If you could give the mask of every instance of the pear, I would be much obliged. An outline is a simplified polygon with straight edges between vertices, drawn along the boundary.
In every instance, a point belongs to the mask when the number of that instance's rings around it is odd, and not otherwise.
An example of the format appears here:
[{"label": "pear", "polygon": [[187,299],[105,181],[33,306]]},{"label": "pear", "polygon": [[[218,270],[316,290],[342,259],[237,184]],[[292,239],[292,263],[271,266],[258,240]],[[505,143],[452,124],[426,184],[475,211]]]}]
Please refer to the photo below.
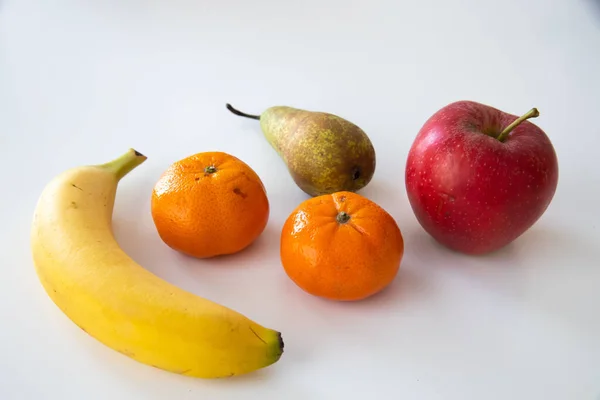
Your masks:
[{"label": "pear", "polygon": [[298,187],[312,197],[342,191],[355,192],[365,187],[374,175],[376,163],[375,150],[368,136],[356,125],[338,116],[329,113],[304,110],[287,106],[274,106],[267,109],[260,115],[251,115],[240,111],[227,104],[227,109],[237,115],[258,120],[265,138],[284,161],[290,174]]}]

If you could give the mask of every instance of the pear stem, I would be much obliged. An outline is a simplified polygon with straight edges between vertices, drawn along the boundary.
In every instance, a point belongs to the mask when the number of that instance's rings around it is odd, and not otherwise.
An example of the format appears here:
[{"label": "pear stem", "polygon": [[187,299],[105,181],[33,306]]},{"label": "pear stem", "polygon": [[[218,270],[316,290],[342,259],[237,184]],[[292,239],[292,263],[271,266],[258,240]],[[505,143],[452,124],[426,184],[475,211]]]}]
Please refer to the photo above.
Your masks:
[{"label": "pear stem", "polygon": [[508,126],[498,135],[497,140],[503,142],[512,130],[524,121],[530,118],[534,118],[540,116],[539,111],[535,108],[533,108],[525,114],[514,121]]},{"label": "pear stem", "polygon": [[147,158],[146,156],[139,152],[131,148],[127,152],[116,158],[108,162],[98,165],[102,168],[105,168],[115,174],[117,181],[121,179],[135,168],[144,162]]},{"label": "pear stem", "polygon": [[244,113],[236,109],[228,103],[226,104],[226,108],[234,114],[240,116],[253,119],[260,120],[260,116],[258,115],[253,115]]}]

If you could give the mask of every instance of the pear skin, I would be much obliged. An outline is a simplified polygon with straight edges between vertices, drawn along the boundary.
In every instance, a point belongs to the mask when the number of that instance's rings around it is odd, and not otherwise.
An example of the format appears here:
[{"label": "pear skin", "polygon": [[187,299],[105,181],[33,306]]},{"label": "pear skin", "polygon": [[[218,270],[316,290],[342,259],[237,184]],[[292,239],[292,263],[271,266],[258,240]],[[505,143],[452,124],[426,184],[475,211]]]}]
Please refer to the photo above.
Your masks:
[{"label": "pear skin", "polygon": [[369,138],[364,131],[354,124],[338,116],[328,113],[311,111],[285,106],[274,106],[267,109],[260,115],[253,115],[244,113],[227,104],[227,108],[234,114],[258,120],[265,138],[284,161],[292,178],[298,187],[312,197],[342,191],[355,192],[365,187],[371,180],[375,172],[376,162],[375,150]]}]

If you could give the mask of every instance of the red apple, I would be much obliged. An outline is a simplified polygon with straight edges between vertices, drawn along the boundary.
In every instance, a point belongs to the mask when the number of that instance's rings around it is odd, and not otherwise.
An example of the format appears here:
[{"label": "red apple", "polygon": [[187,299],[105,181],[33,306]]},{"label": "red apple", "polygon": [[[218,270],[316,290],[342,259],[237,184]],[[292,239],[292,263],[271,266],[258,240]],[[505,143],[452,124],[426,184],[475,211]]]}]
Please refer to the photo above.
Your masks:
[{"label": "red apple", "polygon": [[532,226],[542,215],[549,205],[555,193],[558,180],[558,165],[556,153],[550,140],[540,128],[526,119],[540,116],[536,108],[521,117],[509,114],[490,106],[470,101],[458,101],[443,108],[430,117],[418,133],[408,155],[405,173],[405,183],[409,201],[419,223],[435,240],[447,247],[466,254],[482,254],[502,248],[516,239]]}]

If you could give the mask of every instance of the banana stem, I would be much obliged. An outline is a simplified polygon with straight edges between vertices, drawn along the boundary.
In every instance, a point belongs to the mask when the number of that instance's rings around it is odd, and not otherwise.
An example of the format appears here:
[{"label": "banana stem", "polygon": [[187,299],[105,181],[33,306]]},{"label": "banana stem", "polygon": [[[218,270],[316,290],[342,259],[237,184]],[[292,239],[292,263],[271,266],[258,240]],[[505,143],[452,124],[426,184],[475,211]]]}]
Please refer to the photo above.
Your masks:
[{"label": "banana stem", "polygon": [[131,148],[127,152],[116,158],[106,163],[100,165],[101,168],[105,168],[109,170],[117,176],[117,181],[121,179],[135,168],[144,162],[147,158],[146,156],[139,152]]}]

